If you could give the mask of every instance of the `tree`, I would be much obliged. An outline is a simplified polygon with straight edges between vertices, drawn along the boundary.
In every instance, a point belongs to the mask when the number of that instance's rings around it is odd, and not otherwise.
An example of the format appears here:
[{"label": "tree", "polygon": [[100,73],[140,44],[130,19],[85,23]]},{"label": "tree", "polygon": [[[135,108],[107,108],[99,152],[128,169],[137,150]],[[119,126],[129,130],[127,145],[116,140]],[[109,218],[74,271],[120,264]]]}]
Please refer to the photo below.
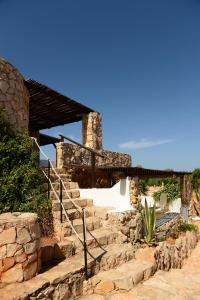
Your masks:
[{"label": "tree", "polygon": [[0,113],[0,213],[18,211],[40,212],[42,208],[46,208],[48,205],[43,183],[44,181],[43,175],[38,165],[38,153],[34,151],[31,139],[27,134],[21,134],[14,131],[14,130],[5,120],[2,113]]}]

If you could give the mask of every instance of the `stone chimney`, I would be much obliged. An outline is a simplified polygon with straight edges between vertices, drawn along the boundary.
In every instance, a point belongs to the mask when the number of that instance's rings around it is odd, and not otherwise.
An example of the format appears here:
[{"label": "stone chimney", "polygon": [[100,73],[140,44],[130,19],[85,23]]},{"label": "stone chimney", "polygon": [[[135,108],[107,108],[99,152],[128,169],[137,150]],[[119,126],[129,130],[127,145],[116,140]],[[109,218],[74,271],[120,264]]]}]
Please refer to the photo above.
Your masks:
[{"label": "stone chimney", "polygon": [[102,149],[102,115],[97,112],[92,112],[88,114],[83,115],[82,123],[83,143],[84,145],[93,149],[98,150]]}]

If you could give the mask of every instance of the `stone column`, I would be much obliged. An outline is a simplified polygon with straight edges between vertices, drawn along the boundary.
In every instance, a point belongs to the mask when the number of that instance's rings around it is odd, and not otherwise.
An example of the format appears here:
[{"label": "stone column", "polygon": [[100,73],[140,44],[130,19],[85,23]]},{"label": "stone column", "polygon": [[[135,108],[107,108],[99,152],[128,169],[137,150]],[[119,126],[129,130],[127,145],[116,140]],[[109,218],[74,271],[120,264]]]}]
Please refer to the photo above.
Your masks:
[{"label": "stone column", "polygon": [[88,114],[86,114],[84,115],[82,121],[83,129],[82,127],[83,137],[83,143],[84,145],[93,149],[98,150],[102,149],[102,115],[97,112],[92,112]]},{"label": "stone column", "polygon": [[139,177],[133,177],[135,178],[131,178],[130,185],[130,192],[131,204],[135,205],[138,204],[138,200],[140,200],[140,184]]},{"label": "stone column", "polygon": [[16,130],[21,132],[28,131],[29,117],[29,94],[27,89],[24,84],[24,79],[17,69],[8,62],[2,58],[0,58],[0,110],[2,110],[5,118],[12,126]]}]

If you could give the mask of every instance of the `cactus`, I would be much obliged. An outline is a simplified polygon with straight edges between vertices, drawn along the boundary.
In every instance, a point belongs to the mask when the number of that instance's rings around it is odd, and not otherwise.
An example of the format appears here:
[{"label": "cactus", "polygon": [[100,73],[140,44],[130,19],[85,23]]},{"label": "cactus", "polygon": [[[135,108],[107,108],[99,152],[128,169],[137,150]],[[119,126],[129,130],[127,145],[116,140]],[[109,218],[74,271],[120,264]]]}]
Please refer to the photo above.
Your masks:
[{"label": "cactus", "polygon": [[153,207],[150,207],[148,206],[146,198],[145,199],[145,207],[143,209],[144,228],[145,234],[145,241],[148,243],[152,242],[154,238],[155,226],[156,220],[155,207],[155,203]]}]

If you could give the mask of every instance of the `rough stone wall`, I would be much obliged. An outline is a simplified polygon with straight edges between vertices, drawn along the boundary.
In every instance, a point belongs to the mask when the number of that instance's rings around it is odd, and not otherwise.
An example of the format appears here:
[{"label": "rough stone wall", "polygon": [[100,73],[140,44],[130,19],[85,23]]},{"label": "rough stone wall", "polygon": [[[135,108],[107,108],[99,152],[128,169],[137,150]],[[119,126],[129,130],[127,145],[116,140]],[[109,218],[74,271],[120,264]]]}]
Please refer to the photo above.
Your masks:
[{"label": "rough stone wall", "polygon": [[132,243],[133,244],[137,243],[142,237],[142,217],[138,210],[134,209],[133,210],[122,212],[113,212],[108,214],[108,219],[105,223],[106,226],[109,226],[117,228],[119,232],[120,232],[127,237],[127,241]]},{"label": "rough stone wall", "polygon": [[27,90],[24,84],[24,80],[22,76],[17,69],[5,60],[0,57],[0,107],[3,111],[5,117],[12,126],[17,130],[21,131],[28,130],[29,116],[29,95]]},{"label": "rough stone wall", "polygon": [[[87,150],[75,145],[64,143],[58,143],[57,146],[57,167],[59,168],[63,168],[71,166],[90,166],[91,164],[91,153]],[[115,152],[104,150],[97,151],[104,156],[104,158],[96,156],[96,166],[110,166],[125,167],[129,167],[132,165],[131,156],[127,154]]]},{"label": "rough stone wall", "polygon": [[82,128],[83,140],[83,144],[86,146],[96,150],[102,149],[102,115],[97,112],[92,112],[88,114],[86,114],[84,115],[82,121]]},{"label": "rough stone wall", "polygon": [[193,232],[186,232],[185,235],[180,236],[179,238],[170,242],[169,241],[161,242],[158,247],[156,247],[154,254],[156,265],[156,270],[165,270],[167,271],[172,268],[181,268],[184,262],[184,260],[190,256],[191,252],[196,246],[199,239],[199,233]]},{"label": "rough stone wall", "polygon": [[40,230],[39,226],[37,222],[37,215],[32,213],[5,213],[0,215],[0,285],[17,282],[25,281],[30,279],[36,275],[40,269],[41,264],[40,241]]}]

